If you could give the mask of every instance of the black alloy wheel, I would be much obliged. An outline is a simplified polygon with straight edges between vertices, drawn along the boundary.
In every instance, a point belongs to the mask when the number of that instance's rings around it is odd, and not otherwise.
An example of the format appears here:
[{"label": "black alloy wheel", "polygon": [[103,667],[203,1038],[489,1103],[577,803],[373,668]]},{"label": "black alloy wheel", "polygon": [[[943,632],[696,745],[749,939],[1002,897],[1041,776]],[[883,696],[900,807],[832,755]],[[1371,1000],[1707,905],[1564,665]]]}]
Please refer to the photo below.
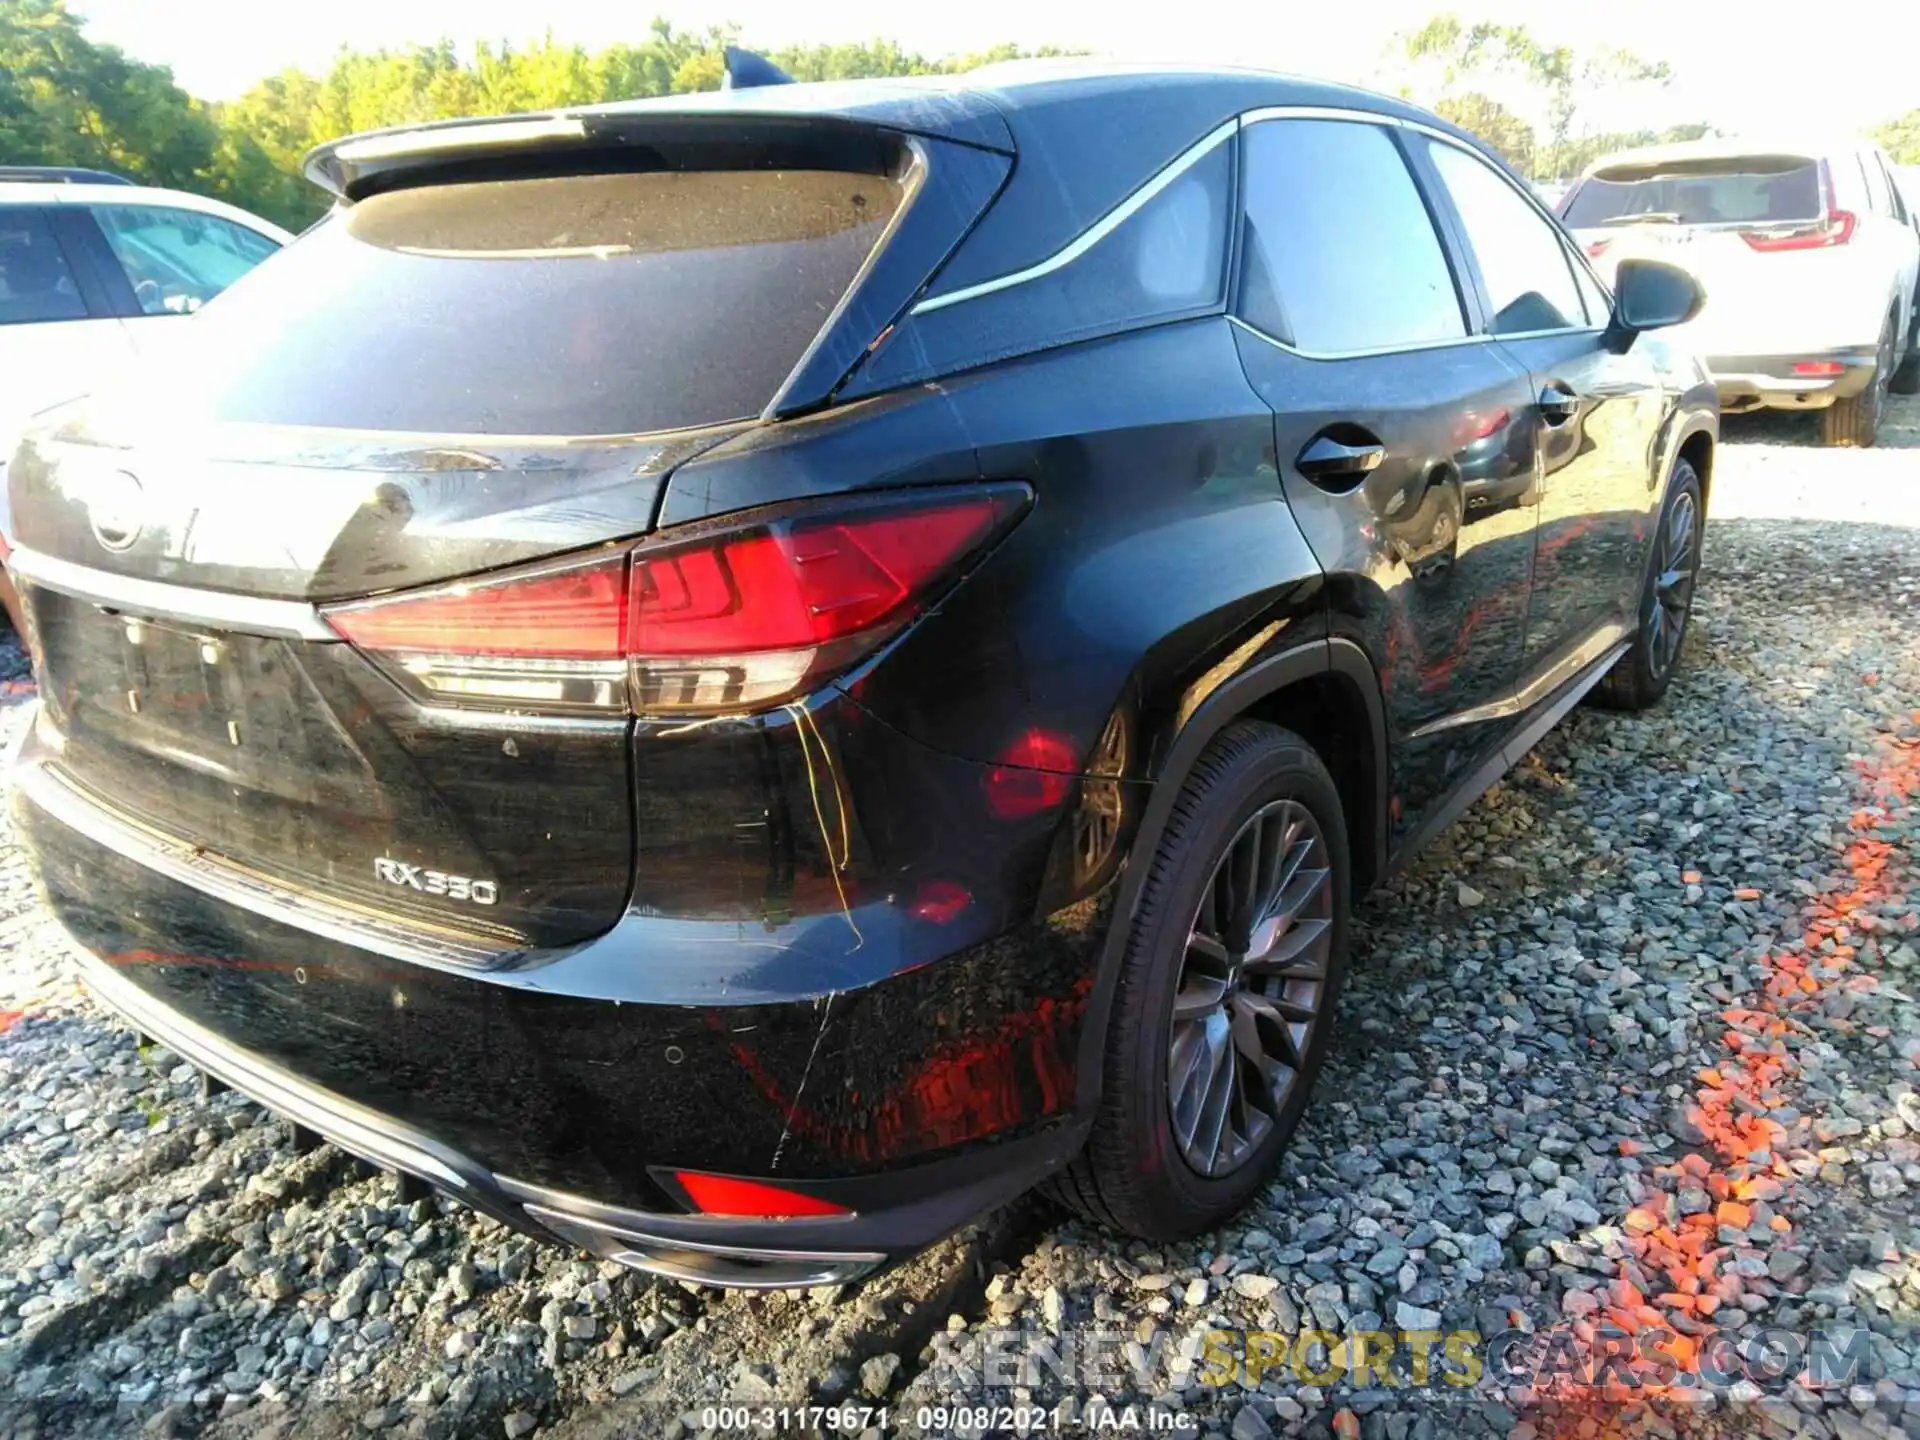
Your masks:
[{"label": "black alloy wheel", "polygon": [[1167,1101],[1179,1151],[1196,1173],[1216,1178],[1236,1170],[1258,1151],[1300,1079],[1327,978],[1333,923],[1330,860],[1319,824],[1298,800],[1274,800],[1246,820],[1216,865],[1190,927],[1169,1029]]}]

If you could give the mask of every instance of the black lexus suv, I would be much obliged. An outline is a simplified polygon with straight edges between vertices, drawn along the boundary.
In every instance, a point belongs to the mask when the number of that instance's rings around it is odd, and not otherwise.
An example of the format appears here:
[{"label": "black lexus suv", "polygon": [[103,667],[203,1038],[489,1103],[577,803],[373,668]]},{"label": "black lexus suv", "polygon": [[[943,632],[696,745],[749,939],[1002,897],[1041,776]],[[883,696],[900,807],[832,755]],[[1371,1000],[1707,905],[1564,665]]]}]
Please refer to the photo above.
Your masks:
[{"label": "black lexus suv", "polygon": [[1270,1180],[1327,1047],[1354,898],[1381,882],[1590,691],[1627,708],[1659,698],[1681,653],[1717,431],[1713,385],[1643,331],[1687,319],[1700,293],[1680,270],[1629,263],[1611,294],[1528,190],[1474,140],[1422,110],[1354,90],[1258,74],[1040,68],[942,80],[782,86],[369,134],[318,149],[306,171],[339,198],[330,217],[187,321],[167,364],[43,417],[12,458],[4,523],[42,698],[11,773],[18,826],[87,981],[128,1023],[316,1135],[517,1225],[644,1269],[709,1283],[787,1286],[841,1281],[908,1254],[1040,1181],[1091,1216],[1149,1238],[1213,1228]]}]

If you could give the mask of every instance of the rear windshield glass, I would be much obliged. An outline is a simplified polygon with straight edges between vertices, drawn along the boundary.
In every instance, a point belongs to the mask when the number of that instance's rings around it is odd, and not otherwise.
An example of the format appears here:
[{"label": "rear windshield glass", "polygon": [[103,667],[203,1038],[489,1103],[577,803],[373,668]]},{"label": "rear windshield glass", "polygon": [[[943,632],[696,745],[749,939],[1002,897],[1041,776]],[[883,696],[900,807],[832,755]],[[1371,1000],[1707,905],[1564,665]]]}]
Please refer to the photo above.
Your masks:
[{"label": "rear windshield glass", "polygon": [[1570,229],[1634,223],[1727,224],[1763,224],[1817,219],[1823,212],[1818,163],[1803,157],[1755,156],[1675,163],[1622,166],[1603,169],[1581,183],[1567,202],[1563,217]]},{"label": "rear windshield glass", "polygon": [[827,171],[761,171],[596,174],[424,187],[370,197],[326,221],[205,307],[194,319],[192,383],[180,388],[180,407],[213,420],[460,434],[584,435],[637,433],[751,416],[765,407],[850,284],[900,202],[900,187],[883,177]]}]

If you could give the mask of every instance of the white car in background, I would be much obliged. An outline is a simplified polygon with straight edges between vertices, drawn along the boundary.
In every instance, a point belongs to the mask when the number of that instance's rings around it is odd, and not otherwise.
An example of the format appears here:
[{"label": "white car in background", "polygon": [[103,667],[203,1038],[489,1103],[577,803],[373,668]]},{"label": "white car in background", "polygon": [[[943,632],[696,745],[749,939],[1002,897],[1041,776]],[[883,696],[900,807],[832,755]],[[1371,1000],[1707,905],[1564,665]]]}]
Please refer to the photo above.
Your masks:
[{"label": "white car in background", "polygon": [[108,372],[163,345],[172,326],[294,238],[278,226],[220,201],[178,191],[136,186],[106,172],[0,166],[0,470],[10,456],[14,438],[27,416],[89,390]]},{"label": "white car in background", "polygon": [[[24,421],[38,412],[87,392],[127,362],[159,353],[184,318],[294,238],[287,231],[234,206],[189,193],[137,186],[104,171],[0,166],[0,482]],[[16,608],[11,581],[0,570],[0,603],[12,619]]]},{"label": "white car in background", "polygon": [[1920,390],[1919,233],[1880,149],[1868,142],[1780,146],[1716,139],[1625,151],[1602,159],[1587,170],[1563,199],[1558,212],[1606,278],[1623,258],[1650,257],[1682,265],[1701,281],[1707,299],[1697,318],[1662,337],[1701,356],[1717,383],[1723,409],[1730,414],[1762,408],[1819,409],[1824,444],[1872,445],[1888,393]]}]

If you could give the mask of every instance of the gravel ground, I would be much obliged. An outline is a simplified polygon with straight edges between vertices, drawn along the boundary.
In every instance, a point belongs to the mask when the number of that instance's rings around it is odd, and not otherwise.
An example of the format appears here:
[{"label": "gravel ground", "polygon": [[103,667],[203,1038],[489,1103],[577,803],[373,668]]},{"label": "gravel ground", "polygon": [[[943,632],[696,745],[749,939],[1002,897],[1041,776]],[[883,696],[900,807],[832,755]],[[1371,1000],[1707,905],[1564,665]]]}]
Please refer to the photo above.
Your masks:
[{"label": "gravel ground", "polygon": [[[205,1098],[191,1070],[98,1014],[64,976],[59,946],[0,819],[0,1167],[0,1434],[676,1436],[711,1428],[715,1400],[890,1405],[887,1429],[997,1434],[1024,1417],[952,1412],[970,1401],[1036,1407],[1049,1429],[1167,1426],[1246,1440],[1293,1434],[1379,1437],[1697,1432],[1856,1437],[1920,1432],[1920,1075],[1920,924],[1910,895],[1920,708],[1920,402],[1904,400],[1875,452],[1817,450],[1810,420],[1731,421],[1712,496],[1703,588],[1682,677],[1661,709],[1633,718],[1582,708],[1385,892],[1363,904],[1335,1052],[1281,1178],[1241,1222],[1200,1242],[1157,1249],[1109,1237],[1030,1200],[873,1283],[831,1291],[746,1296],[659,1282],[522,1239],[439,1199],[401,1205],[394,1184],[327,1148],[298,1157],[279,1123],[233,1094]],[[1819,1325],[1854,1368],[1834,1384],[1796,1362],[1746,1380],[1705,1358],[1718,1341],[1770,1332],[1781,1346]],[[1669,1382],[1655,1408],[1584,1382],[1606,1321],[1641,1334],[1630,1376]],[[0,705],[17,725],[23,690],[17,649],[0,645]],[[1518,1376],[1497,1365],[1493,1338],[1546,1364]],[[1399,1332],[1391,1360],[1368,1366],[1375,1331]],[[841,1412],[813,1427],[857,1431],[878,1417]]]}]

